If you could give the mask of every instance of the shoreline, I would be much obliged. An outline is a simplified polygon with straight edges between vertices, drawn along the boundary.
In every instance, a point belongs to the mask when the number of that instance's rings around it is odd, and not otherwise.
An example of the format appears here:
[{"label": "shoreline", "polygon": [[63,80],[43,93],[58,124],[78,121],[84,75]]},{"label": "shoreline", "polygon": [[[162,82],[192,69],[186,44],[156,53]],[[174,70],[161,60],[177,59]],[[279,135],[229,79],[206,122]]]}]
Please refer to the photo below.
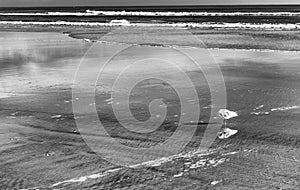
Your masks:
[{"label": "shoreline", "polygon": [[[298,38],[298,31],[276,31],[246,30],[224,29],[220,30],[216,29],[193,29],[193,31],[187,31],[196,36],[199,40],[203,41],[203,45],[199,47],[205,48],[209,50],[219,50],[223,51],[228,50],[243,51],[266,52],[300,53],[300,45],[297,47],[281,47],[282,43],[277,47],[272,48],[270,47],[265,48],[263,45],[269,43],[266,41],[260,41],[256,44],[251,44],[250,47],[246,45],[241,45],[237,43],[226,41],[222,43],[216,41],[220,39],[215,39],[213,37],[207,42],[203,40],[204,38],[199,37],[196,33],[202,32],[209,35],[220,32],[216,38],[224,38],[229,37],[236,34],[244,34],[248,35],[259,33],[257,34],[267,35],[270,33],[274,35],[282,33],[292,33],[290,34],[286,34],[287,38],[291,37],[291,34],[295,33],[296,38]],[[65,35],[73,39],[82,40],[88,43],[100,43],[115,44],[113,43],[122,44],[127,44],[139,46],[167,47],[178,48],[200,48],[192,44],[184,45],[186,44],[172,44],[168,45],[157,43],[147,43],[121,42],[109,41],[101,40],[102,37],[108,34],[118,27],[86,27],[78,28],[70,26],[62,26],[55,28],[56,27],[32,26],[19,28],[10,26],[5,29],[0,23],[0,32],[49,32],[60,33]],[[298,39],[294,40],[295,44],[300,40],[300,35]],[[215,40],[217,43],[209,43]],[[102,30],[94,32],[98,29]],[[15,25],[18,26],[24,26],[22,25]],[[240,40],[238,39],[232,39],[235,40]]]},{"label": "shoreline", "polygon": [[166,23],[145,23],[147,22],[141,23],[120,23],[122,24],[117,23],[95,22],[81,22],[59,21],[46,22],[30,21],[31,22],[25,21],[7,21],[3,20],[5,21],[0,21],[0,25],[28,25],[51,26],[57,26],[61,25],[68,26],[81,26],[112,27],[123,27],[121,26],[130,27],[171,27],[183,29],[195,28],[204,29],[233,29],[240,30],[244,29],[255,30],[272,30],[276,31],[295,30],[300,30],[300,23],[291,24],[293,23],[284,23],[286,24],[278,23],[274,24],[270,23],[254,23],[240,22],[236,23],[218,22],[202,22],[198,23],[194,22],[188,22]]},{"label": "shoreline", "polygon": [[[137,46],[156,47],[161,47],[178,48],[185,48],[190,49],[195,48],[199,48],[201,47],[189,46],[184,46],[170,45],[152,44],[134,44],[118,42],[100,41],[92,41],[88,39],[80,39],[69,36],[69,37],[73,39],[82,40],[88,43],[98,43],[111,44],[128,45]],[[228,48],[210,48],[206,47],[205,49],[212,50],[226,51],[230,50],[237,51],[245,51],[258,52],[262,52],[266,53],[270,52],[289,53],[299,53],[300,51],[300,50],[294,50],[296,51],[290,50],[285,50],[267,49],[246,49]]]},{"label": "shoreline", "polygon": [[[194,28],[174,27],[141,27],[131,26],[129,27],[125,27],[122,35],[117,36],[111,35],[115,39],[110,39],[109,43],[116,42],[125,44],[157,46],[188,47],[201,47],[214,50],[215,49],[226,50],[228,49],[240,51],[282,52],[300,52],[300,39],[299,30],[272,30],[242,29],[231,29],[227,28],[223,29]],[[107,41],[102,38],[116,30],[120,30],[120,26],[82,26],[60,25],[30,25],[0,24],[0,32],[56,32],[64,34],[72,38],[84,40],[89,43]],[[199,40],[202,44],[192,41],[186,41],[184,34],[190,34]],[[155,31],[145,38],[142,36],[149,32]],[[168,44],[162,44],[165,38]]]},{"label": "shoreline", "polygon": [[[167,47],[178,48],[203,48],[211,50],[227,50],[244,51],[267,52],[273,52],[300,53],[300,46],[294,47],[296,46],[289,45],[284,44],[289,42],[287,39],[286,43],[283,39],[283,43],[277,42],[276,41],[270,42],[269,39],[260,40],[256,40],[250,35],[253,34],[260,33],[263,35],[267,34],[270,32],[276,35],[277,34],[283,33],[286,31],[269,31],[247,30],[221,29],[223,30],[211,29],[194,29],[194,31],[189,31],[185,33],[190,33],[196,37],[203,44],[183,44],[175,39],[173,43],[169,44],[163,44],[159,41],[154,40],[147,43],[134,39],[137,41],[119,41],[118,39],[114,41],[108,41],[101,39],[107,34],[96,36],[89,32],[76,34],[76,32],[63,33],[71,38],[76,39],[84,40],[88,43],[92,43],[97,42],[97,43],[120,44],[127,44],[139,46]],[[238,40],[252,40],[253,41],[248,41],[248,44],[241,44]],[[199,32],[205,32],[204,36],[198,35]],[[300,35],[299,38],[294,41],[295,45],[300,39]],[[297,35],[297,31],[288,31]],[[218,33],[220,30],[222,34],[216,34],[214,37],[214,33]],[[245,38],[243,39],[243,33],[249,33],[245,34]],[[285,37],[290,38],[289,33]],[[207,35],[211,38],[206,38]],[[273,46],[274,43],[278,46]],[[209,34],[211,30],[213,32]],[[228,39],[228,37],[231,38],[233,39]]]}]

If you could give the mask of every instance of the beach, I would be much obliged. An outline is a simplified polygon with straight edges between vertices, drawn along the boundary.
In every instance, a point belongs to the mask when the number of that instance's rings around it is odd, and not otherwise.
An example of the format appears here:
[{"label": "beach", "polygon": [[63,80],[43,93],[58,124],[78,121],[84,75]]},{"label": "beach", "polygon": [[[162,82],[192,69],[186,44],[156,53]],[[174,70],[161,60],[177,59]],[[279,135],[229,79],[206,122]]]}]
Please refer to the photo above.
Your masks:
[{"label": "beach", "polygon": [[[267,30],[263,29],[203,28],[191,27],[147,26],[88,26],[13,24],[0,24],[0,85],[0,130],[1,188],[6,189],[236,189],[299,189],[300,138],[299,119],[300,109],[300,74],[299,29]],[[196,131],[184,151],[175,155],[140,163],[126,167],[114,164],[95,153],[86,141],[76,122],[77,116],[74,112],[74,80],[78,67],[84,59],[88,62],[98,56],[94,53],[87,53],[95,44],[99,44],[109,52],[129,46],[131,51],[121,53],[103,73],[104,81],[99,77],[95,84],[91,83],[79,85],[80,101],[91,96],[86,89],[92,84],[95,89],[95,102],[85,106],[95,108],[97,115],[110,135],[124,145],[132,147],[149,147],[167,140],[176,129],[180,117],[183,117],[179,97],[174,89],[179,89],[188,94],[191,90],[171,67],[134,67],[129,76],[130,79],[144,74],[161,72],[164,76],[173,81],[172,85],[168,85],[164,81],[151,79],[142,82],[130,93],[131,112],[140,122],[149,119],[149,105],[152,99],[160,98],[168,108],[165,119],[157,131],[149,134],[137,134],[122,128],[113,111],[113,106],[122,105],[127,102],[125,96],[128,89],[125,85],[115,91],[121,98],[119,102],[112,98],[110,85],[122,66],[131,62],[135,54],[137,60],[151,54],[177,60],[180,66],[191,80],[198,94],[198,100],[191,98],[186,100],[188,106],[199,102],[201,113],[198,120],[185,125],[184,131]],[[211,108],[210,91],[204,73],[209,73],[209,77],[216,77],[204,60],[202,72],[190,64],[187,58],[178,57],[175,48],[194,49],[201,57],[209,54],[220,67],[226,88],[226,107],[240,115],[227,122],[227,126],[238,131],[236,135],[224,140],[216,139],[206,152],[196,152],[209,122]],[[94,68],[90,68],[85,71],[88,79]],[[92,131],[85,136],[93,138],[97,131]],[[108,152],[112,154],[120,150],[111,148]],[[131,123],[124,111],[124,121]],[[130,156],[124,154],[122,158],[130,160]],[[182,34],[193,34],[193,39]],[[90,117],[85,112],[82,117]]]}]

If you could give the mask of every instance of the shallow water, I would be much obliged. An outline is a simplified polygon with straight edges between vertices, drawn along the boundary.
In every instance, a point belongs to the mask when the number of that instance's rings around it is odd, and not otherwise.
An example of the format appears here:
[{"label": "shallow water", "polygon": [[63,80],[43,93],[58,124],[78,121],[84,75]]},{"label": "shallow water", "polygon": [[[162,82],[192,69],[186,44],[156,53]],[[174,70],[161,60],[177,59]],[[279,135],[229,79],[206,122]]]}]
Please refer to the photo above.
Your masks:
[{"label": "shallow water", "polygon": [[[134,46],[126,49],[127,45],[109,44],[102,44],[98,47],[90,49],[91,44],[80,40],[73,39],[58,33],[43,33],[1,32],[0,43],[0,82],[1,86],[0,95],[1,99],[13,96],[39,95],[49,93],[51,88],[59,91],[73,87],[76,70],[80,63],[88,64],[80,72],[83,77],[76,81],[81,84],[84,94],[88,93],[86,89],[93,89],[96,81],[99,94],[108,93],[118,76],[121,82],[113,91],[119,94],[118,100],[107,98],[107,101],[100,102],[116,108],[120,104],[119,113],[121,118],[129,118],[128,111],[123,105],[127,103],[127,94],[133,93],[136,99],[131,99],[131,109],[138,109],[145,104],[149,104],[153,99],[165,97],[165,103],[175,102],[175,107],[169,116],[174,117],[185,114],[195,108],[190,107],[197,101],[197,97],[192,96],[191,89],[195,86],[197,91],[202,113],[202,120],[207,120],[206,109],[211,107],[208,89],[227,98],[227,108],[239,113],[240,117],[232,119],[228,125],[239,130],[247,130],[247,135],[258,132],[284,135],[287,134],[289,138],[295,139],[297,145],[299,138],[299,126],[300,100],[299,96],[300,90],[300,54],[296,52],[282,52],[238,50],[209,50],[199,49],[193,52],[202,56],[201,62],[202,70],[210,76],[205,76],[190,60],[188,56],[184,56],[173,49],[160,47]],[[216,62],[221,70],[225,81],[227,92],[219,92],[223,84],[208,87],[204,77],[208,77],[219,82],[220,77],[214,73],[212,59]],[[185,110],[186,113],[181,113],[177,94],[174,95],[174,89],[179,89],[190,108]],[[153,121],[161,124],[164,114],[160,109],[165,105],[161,101],[159,108],[152,110],[158,119]],[[142,121],[149,119],[149,114],[147,106],[134,115]],[[102,61],[112,54],[111,62],[107,64],[100,78],[95,77],[101,67],[106,63]],[[197,123],[193,117],[187,117],[186,122]],[[189,81],[185,80],[186,76],[190,77],[193,83],[192,87],[188,85]],[[148,81],[144,79],[156,77],[163,80]],[[56,106],[49,106],[47,110],[56,110]],[[164,78],[173,89],[168,88],[164,82]],[[184,71],[186,75],[180,75],[178,68]],[[282,139],[276,137],[275,141],[284,142],[284,138]],[[115,54],[111,52],[124,49],[126,50]],[[42,103],[35,105],[42,107]],[[175,62],[170,64],[168,60]],[[139,84],[137,88],[132,87]]]},{"label": "shallow water", "polygon": [[[71,90],[76,70],[84,55],[86,63],[91,63],[83,71],[84,85],[79,87],[85,90],[91,88],[91,81],[98,65],[99,58],[107,58],[110,52],[127,45],[110,44],[104,45],[107,54],[92,51],[86,54],[91,44],[80,40],[72,39],[62,34],[54,33],[19,33],[1,32],[0,37],[0,88],[0,119],[5,125],[1,124],[0,131],[2,137],[0,157],[3,174],[1,185],[10,189],[54,184],[60,181],[93,174],[112,166],[90,151],[78,133],[73,116]],[[232,129],[238,130],[238,133],[229,139],[231,148],[237,151],[242,145],[245,149],[253,146],[258,149],[262,145],[268,149],[268,145],[284,145],[292,148],[299,147],[300,143],[299,117],[300,111],[300,54],[295,52],[263,52],[243,50],[208,50],[198,49],[197,54],[204,56],[201,64],[207,72],[212,70],[209,60],[213,57],[220,67],[225,81],[227,92],[227,108],[238,113],[240,116],[227,121],[227,126]],[[96,102],[86,104],[91,107],[95,105],[102,118],[108,126],[107,130],[121,139],[130,146],[135,146],[135,141],[140,145],[148,145],[154,141],[164,140],[169,137],[168,132],[183,114],[177,113],[180,108],[178,98],[167,84],[158,80],[142,81],[137,88],[132,90],[131,105],[132,113],[140,122],[150,118],[148,104],[155,98],[165,98],[165,104],[171,107],[166,116],[168,122],[165,126],[152,136],[146,136],[117,129],[115,120],[112,116],[111,105],[117,106],[126,103],[126,96],[122,96],[119,102],[108,95],[110,85],[120,71],[135,60],[142,59],[152,54],[155,58],[174,59],[179,67],[189,76],[194,83],[197,90],[201,110],[200,121],[191,121],[186,125],[188,130],[195,126],[200,127],[198,133],[202,133],[205,126],[208,122],[207,110],[212,107],[209,100],[210,96],[203,75],[190,61],[187,57],[181,56],[175,51],[166,48],[133,46],[129,51],[124,51],[114,57],[103,73],[104,80],[98,81],[97,89],[100,95],[96,97]],[[182,79],[186,76],[177,74],[177,67],[171,64],[166,64],[165,60],[151,59],[145,62],[139,62],[130,69],[125,71],[129,75],[119,81],[124,82],[116,91],[122,95],[128,93],[128,80],[151,75],[163,77],[173,82],[172,86],[183,90],[188,112],[196,102],[195,97],[190,97],[191,90]],[[160,123],[163,116],[161,112],[154,111]],[[127,111],[121,113],[120,118],[128,119]],[[246,161],[236,167],[248,165],[251,163]],[[218,78],[215,73],[209,72],[209,76]],[[265,154],[254,155],[268,161],[264,158]],[[194,167],[201,166],[201,159]],[[279,166],[285,167],[286,159]],[[209,52],[213,56],[204,58]],[[109,148],[109,154],[115,151]],[[298,159],[296,154],[291,153],[294,157]],[[160,131],[164,138],[160,138]],[[126,154],[122,158],[129,158]],[[84,95],[89,92],[83,91]],[[285,152],[286,148],[280,150]],[[79,179],[89,179],[89,177]]]},{"label": "shallow water", "polygon": [[71,83],[76,66],[79,63],[82,56],[90,45],[79,40],[73,40],[64,35],[55,33],[43,33],[1,32],[0,35],[0,68],[1,93],[5,96],[3,93],[21,94],[47,86]]},{"label": "shallow water", "polygon": [[[39,33],[7,32],[1,32],[0,35],[0,69],[1,94],[5,93],[20,94],[33,91],[37,89],[55,85],[70,86],[73,81],[76,69],[91,44],[80,40],[72,39],[64,35],[56,33]],[[229,88],[234,81],[234,87],[227,90],[232,91],[236,91],[243,89],[248,88],[250,94],[256,88],[263,85],[265,86],[259,90],[266,90],[270,88],[274,90],[282,90],[288,88],[284,97],[281,97],[287,101],[277,105],[279,106],[293,106],[298,105],[299,101],[296,97],[291,97],[289,93],[298,91],[298,80],[300,72],[300,58],[299,53],[293,52],[263,52],[235,50],[210,50],[213,57],[220,66]],[[162,55],[167,59],[176,55],[164,48],[160,48],[158,52],[155,48],[145,47],[136,47],[122,54],[112,64],[108,65],[104,73],[109,75],[118,69],[123,64],[127,64],[136,57],[143,58],[145,53]],[[185,57],[176,57],[187,72],[195,68]],[[138,72],[152,72],[156,69],[149,64],[149,68],[143,66],[139,68]],[[173,68],[171,67],[161,67],[162,72],[171,72]],[[94,55],[90,54],[84,58],[93,61]],[[208,52],[199,49],[199,53],[205,54]],[[112,46],[111,52],[117,47]],[[174,76],[170,77],[175,80]],[[137,70],[132,71],[137,73]],[[273,95],[278,97],[278,94]]]},{"label": "shallow water", "polygon": [[[84,58],[85,62],[92,62],[91,67],[86,68],[86,78],[89,78],[89,74],[93,73],[94,67],[98,67],[99,56],[108,56],[104,54],[98,54],[99,48],[94,51],[86,52],[92,44],[83,41],[70,38],[62,34],[56,33],[0,32],[0,80],[1,88],[0,93],[2,98],[14,95],[35,94],[46,88],[53,87],[60,87],[71,88],[77,67]],[[278,52],[238,50],[207,50],[199,49],[198,53],[203,56],[202,64],[206,65],[213,58],[220,67],[226,83],[228,104],[228,108],[246,115],[269,115],[264,113],[292,112],[295,114],[300,111],[297,109],[279,109],[276,111],[270,111],[282,107],[296,107],[300,105],[300,100],[299,96],[300,88],[300,57],[300,53],[294,52]],[[203,86],[207,85],[202,75],[192,71],[200,71],[190,61],[187,57],[182,56],[175,51],[160,47],[135,46],[126,51],[119,53],[112,59],[112,63],[108,64],[103,72],[104,79],[99,81],[102,84],[115,79],[124,67],[134,61],[138,61],[148,56],[156,58],[164,58],[164,60],[145,61],[146,63],[137,64],[135,68],[125,71],[130,74],[129,78],[152,75],[161,77],[162,75],[170,81],[175,81],[174,84],[182,88],[187,84],[178,76],[175,65],[169,65],[164,61],[172,58],[178,62],[177,66],[184,70],[192,79],[196,86]],[[103,45],[108,52],[113,51],[121,47],[127,45]],[[128,91],[124,85],[124,88],[115,90]],[[259,105],[264,105],[261,109],[255,110]],[[202,95],[206,93],[200,92],[200,100]],[[211,52],[211,57],[205,56]],[[288,114],[287,117],[292,117],[292,114]]]}]

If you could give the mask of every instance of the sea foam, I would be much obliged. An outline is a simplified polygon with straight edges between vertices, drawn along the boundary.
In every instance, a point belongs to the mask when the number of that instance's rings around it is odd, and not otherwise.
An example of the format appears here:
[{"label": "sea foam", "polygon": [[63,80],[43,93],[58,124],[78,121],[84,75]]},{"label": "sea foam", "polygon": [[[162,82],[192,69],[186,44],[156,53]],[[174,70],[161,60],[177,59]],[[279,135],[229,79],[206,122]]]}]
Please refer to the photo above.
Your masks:
[{"label": "sea foam", "polygon": [[217,28],[222,29],[220,28],[237,29],[256,29],[279,30],[293,30],[300,29],[300,23],[296,24],[270,24],[264,23],[260,24],[248,23],[214,23],[210,22],[194,23],[188,23],[184,22],[180,23],[118,23],[114,24],[114,23],[92,22],[70,22],[66,21],[46,22],[40,22],[6,21],[0,21],[0,24],[26,25],[58,25],[81,26],[130,26],[153,27],[180,27],[187,28],[185,27],[204,28]]},{"label": "sea foam", "polygon": [[91,10],[87,10],[84,12],[50,12],[52,11],[46,12],[37,12],[33,13],[23,12],[14,12],[6,13],[4,12],[0,13],[0,15],[5,16],[153,16],[151,17],[160,16],[195,16],[300,16],[300,12],[203,12],[195,11],[189,12],[185,11],[179,12],[167,11],[169,12],[149,11],[124,11],[126,10],[120,11],[101,11]]}]

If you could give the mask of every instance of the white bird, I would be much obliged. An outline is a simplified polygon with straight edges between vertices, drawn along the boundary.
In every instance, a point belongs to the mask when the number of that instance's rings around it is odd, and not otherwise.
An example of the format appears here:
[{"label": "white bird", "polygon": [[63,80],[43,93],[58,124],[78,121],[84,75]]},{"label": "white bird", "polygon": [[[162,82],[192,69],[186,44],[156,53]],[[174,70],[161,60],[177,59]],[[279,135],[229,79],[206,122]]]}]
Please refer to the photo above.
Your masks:
[{"label": "white bird", "polygon": [[224,118],[222,119],[228,120],[232,118],[237,117],[238,115],[237,113],[226,109],[220,109],[218,113],[219,115],[219,117]]},{"label": "white bird", "polygon": [[234,135],[239,131],[236,130],[230,129],[226,127],[226,120],[228,120],[235,117],[238,117],[238,114],[235,112],[225,109],[221,109],[220,111],[219,109],[218,115],[223,119],[224,119],[225,126],[224,127],[218,134],[218,138],[221,139],[225,139],[230,137]]},{"label": "white bird", "polygon": [[229,129],[230,128],[226,128],[221,131],[223,132],[219,132],[218,137],[220,139],[225,139],[230,137],[234,135],[238,132],[237,130]]}]

